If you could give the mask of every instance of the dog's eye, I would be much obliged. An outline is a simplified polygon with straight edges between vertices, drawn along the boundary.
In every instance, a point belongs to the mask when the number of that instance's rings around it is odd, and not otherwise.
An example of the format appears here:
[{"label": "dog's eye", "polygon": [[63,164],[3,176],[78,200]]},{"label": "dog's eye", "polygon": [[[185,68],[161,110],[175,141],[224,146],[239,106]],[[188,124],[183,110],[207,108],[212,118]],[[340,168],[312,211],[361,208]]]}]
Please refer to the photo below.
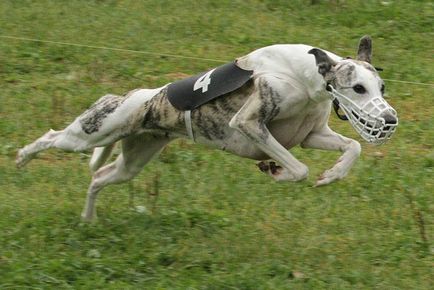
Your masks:
[{"label": "dog's eye", "polygon": [[382,83],[381,90],[382,95],[384,95],[385,91],[385,85],[383,84]]},{"label": "dog's eye", "polygon": [[366,89],[361,85],[355,85],[354,87],[353,85],[353,89],[356,93],[360,94],[364,94],[366,91]]}]

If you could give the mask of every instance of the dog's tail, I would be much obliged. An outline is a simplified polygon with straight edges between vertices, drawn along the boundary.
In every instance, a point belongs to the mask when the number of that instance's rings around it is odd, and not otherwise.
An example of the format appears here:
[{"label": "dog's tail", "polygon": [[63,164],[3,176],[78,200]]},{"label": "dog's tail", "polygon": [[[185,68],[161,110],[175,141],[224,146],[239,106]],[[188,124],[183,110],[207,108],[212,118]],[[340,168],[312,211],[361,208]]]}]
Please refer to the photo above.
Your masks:
[{"label": "dog's tail", "polygon": [[112,156],[112,151],[116,144],[116,142],[114,143],[109,145],[105,147],[95,147],[91,158],[89,164],[90,171],[93,172],[97,171],[100,167],[104,165],[107,160]]}]

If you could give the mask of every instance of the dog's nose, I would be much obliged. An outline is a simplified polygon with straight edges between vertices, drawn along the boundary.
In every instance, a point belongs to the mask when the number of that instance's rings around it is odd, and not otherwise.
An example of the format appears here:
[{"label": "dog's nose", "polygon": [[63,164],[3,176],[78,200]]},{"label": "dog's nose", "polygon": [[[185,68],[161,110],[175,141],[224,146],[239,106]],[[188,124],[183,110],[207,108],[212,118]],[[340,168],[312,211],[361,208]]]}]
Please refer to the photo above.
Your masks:
[{"label": "dog's nose", "polygon": [[391,113],[387,112],[386,112],[382,114],[381,113],[381,117],[385,120],[385,123],[389,125],[393,125],[397,124],[398,120],[396,116]]}]

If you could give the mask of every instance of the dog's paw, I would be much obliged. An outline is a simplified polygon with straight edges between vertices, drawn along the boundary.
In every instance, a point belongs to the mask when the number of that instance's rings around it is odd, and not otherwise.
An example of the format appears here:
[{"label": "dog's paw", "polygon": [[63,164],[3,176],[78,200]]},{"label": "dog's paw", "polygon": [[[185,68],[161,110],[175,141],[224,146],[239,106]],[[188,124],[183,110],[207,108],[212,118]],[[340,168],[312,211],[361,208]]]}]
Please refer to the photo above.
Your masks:
[{"label": "dog's paw", "polygon": [[337,165],[321,174],[319,178],[317,180],[315,184],[315,187],[326,185],[343,178],[347,175],[347,173],[342,166],[339,165],[339,162]]},{"label": "dog's paw", "polygon": [[81,217],[81,221],[87,223],[95,223],[97,220],[97,216],[95,212],[89,213],[86,212],[82,212]]},{"label": "dog's paw", "polygon": [[298,181],[305,178],[297,178],[286,169],[282,168],[271,175],[275,181],[279,182],[290,181]]},{"label": "dog's paw", "polygon": [[270,175],[272,175],[276,174],[283,169],[282,168],[282,167],[278,165],[273,161],[267,162],[269,161],[262,161],[257,164],[257,165],[260,170],[261,171]]},{"label": "dog's paw", "polygon": [[15,162],[17,168],[21,168],[23,167],[30,161],[35,157],[35,154],[26,154],[24,150],[25,149],[20,149],[17,153],[16,159]]},{"label": "dog's paw", "polygon": [[303,164],[301,165],[303,166],[298,166],[297,170],[295,171],[290,171],[286,169],[283,170],[285,171],[281,174],[285,174],[287,175],[285,180],[296,182],[301,181],[307,179],[307,178],[309,174],[309,170],[307,166]]},{"label": "dog's paw", "polygon": [[302,168],[297,172],[291,172],[285,168],[282,167],[278,165],[273,161],[268,162],[264,161],[262,161],[256,165],[260,168],[260,170],[270,176],[275,180],[279,182],[286,181],[299,181],[307,178],[308,174],[308,168],[305,166]]}]

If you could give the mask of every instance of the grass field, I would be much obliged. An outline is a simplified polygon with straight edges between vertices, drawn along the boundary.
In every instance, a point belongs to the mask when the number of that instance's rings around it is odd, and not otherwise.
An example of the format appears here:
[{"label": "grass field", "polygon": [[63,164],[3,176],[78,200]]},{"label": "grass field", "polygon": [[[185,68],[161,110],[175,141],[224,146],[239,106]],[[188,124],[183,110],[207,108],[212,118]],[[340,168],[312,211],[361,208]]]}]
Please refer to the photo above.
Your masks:
[{"label": "grass field", "polygon": [[[136,87],[158,87],[185,74],[191,74],[219,65],[214,62],[23,41],[0,37],[0,289],[432,289],[434,278],[433,246],[434,214],[434,87],[386,81],[388,100],[399,112],[400,125],[393,139],[381,148],[364,144],[361,158],[346,179],[326,187],[312,188],[317,175],[332,165],[340,154],[296,148],[291,152],[310,167],[310,178],[300,183],[276,183],[259,172],[252,161],[182,141],[174,142],[131,183],[108,187],[99,195],[98,208],[99,221],[95,224],[82,223],[79,218],[90,178],[87,165],[89,154],[74,154],[53,150],[43,153],[23,170],[15,170],[14,157],[18,148],[32,141],[51,128],[63,128],[97,99],[108,92],[121,94]],[[319,1],[314,5],[309,1],[258,0],[246,1],[114,1],[46,1],[2,0],[0,4],[0,35],[16,36],[223,60],[231,60],[256,48],[277,43],[306,43],[333,51],[343,56],[354,55],[358,38],[367,33],[374,38],[374,64],[383,68],[382,76],[386,79],[433,83],[433,41],[434,6],[432,1]],[[330,123],[335,130],[353,138],[360,139],[348,124],[332,116]]]}]

